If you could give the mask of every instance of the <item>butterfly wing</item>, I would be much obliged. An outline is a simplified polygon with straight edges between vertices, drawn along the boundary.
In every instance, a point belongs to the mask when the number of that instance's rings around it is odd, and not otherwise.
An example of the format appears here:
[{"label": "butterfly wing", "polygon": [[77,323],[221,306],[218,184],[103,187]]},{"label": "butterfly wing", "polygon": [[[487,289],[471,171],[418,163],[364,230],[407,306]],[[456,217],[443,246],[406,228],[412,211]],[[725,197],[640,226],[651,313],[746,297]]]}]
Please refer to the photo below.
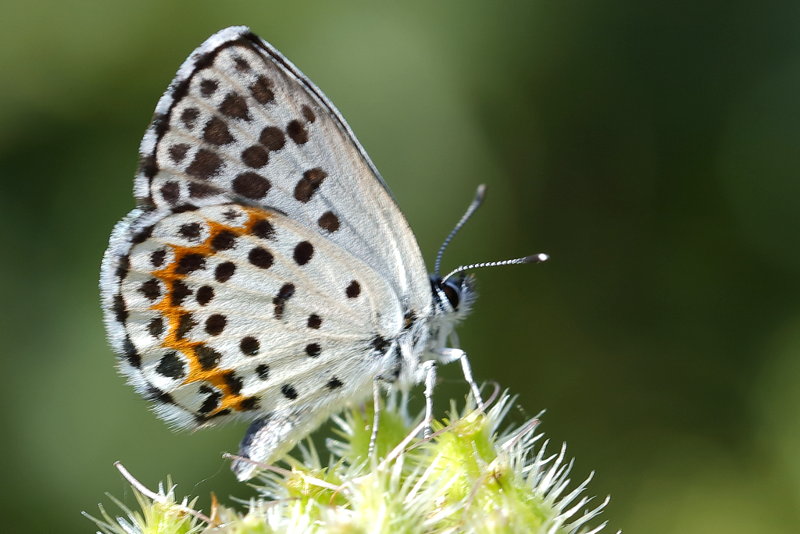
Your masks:
[{"label": "butterfly wing", "polygon": [[132,246],[119,290],[125,305],[125,356],[123,370],[142,394],[156,401],[157,413],[179,426],[197,426],[236,414],[245,415],[314,406],[321,399],[333,406],[342,404],[336,401],[367,395],[374,377],[393,366],[392,356],[385,353],[391,331],[378,331],[382,316],[400,316],[400,306],[387,282],[368,266],[336,245],[278,212],[234,204],[225,204],[169,215],[152,224],[145,238]]},{"label": "butterfly wing", "polygon": [[341,116],[323,94],[295,67],[275,49],[243,27],[231,27],[212,36],[189,57],[157,107],[154,120],[141,145],[141,164],[134,188],[140,207],[170,210],[234,201],[272,208],[328,238],[386,277],[396,294],[416,315],[423,316],[430,307],[431,297],[424,263],[414,236],[386,186]]},{"label": "butterfly wing", "polygon": [[[364,398],[375,376],[396,372],[399,364],[391,348],[407,317],[428,318],[431,308],[431,294],[423,260],[411,231],[385,185],[342,118],[321,92],[277,51],[241,26],[219,31],[191,54],[158,104],[155,117],[142,142],[140,168],[135,181],[137,208],[116,226],[102,264],[101,291],[109,338],[120,357],[120,367],[139,392],[154,401],[157,414],[180,427],[201,425],[239,415],[257,419],[243,443],[243,453],[263,459],[290,445],[345,401]],[[245,479],[249,469],[239,466],[236,471]]]}]

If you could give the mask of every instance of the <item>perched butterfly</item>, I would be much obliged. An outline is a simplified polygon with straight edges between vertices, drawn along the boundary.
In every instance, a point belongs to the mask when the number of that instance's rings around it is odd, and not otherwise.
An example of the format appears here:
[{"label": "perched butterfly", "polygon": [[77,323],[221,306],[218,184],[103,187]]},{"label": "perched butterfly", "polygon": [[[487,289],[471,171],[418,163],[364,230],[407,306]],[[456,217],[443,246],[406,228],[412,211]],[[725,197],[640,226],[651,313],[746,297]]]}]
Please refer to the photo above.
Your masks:
[{"label": "perched butterfly", "polygon": [[[240,455],[256,461],[272,461],[347,403],[364,401],[382,383],[406,387],[424,381],[432,385],[436,363],[460,359],[475,393],[464,352],[447,345],[455,323],[465,315],[473,299],[472,278],[462,272],[485,264],[463,267],[445,277],[439,275],[440,250],[434,275],[428,276],[417,242],[386,185],[341,116],[323,94],[280,53],[244,27],[231,27],[214,34],[188,57],[160,101],[140,147],[140,167],[134,183],[137,207],[115,227],[102,265],[101,288],[106,327],[121,370],[138,392],[153,402],[157,415],[178,427],[199,427],[238,417],[253,420],[241,444]],[[240,480],[254,476],[253,463],[239,460],[232,465]],[[540,255],[491,264],[524,263],[546,259]],[[481,191],[451,237],[480,203]]]}]

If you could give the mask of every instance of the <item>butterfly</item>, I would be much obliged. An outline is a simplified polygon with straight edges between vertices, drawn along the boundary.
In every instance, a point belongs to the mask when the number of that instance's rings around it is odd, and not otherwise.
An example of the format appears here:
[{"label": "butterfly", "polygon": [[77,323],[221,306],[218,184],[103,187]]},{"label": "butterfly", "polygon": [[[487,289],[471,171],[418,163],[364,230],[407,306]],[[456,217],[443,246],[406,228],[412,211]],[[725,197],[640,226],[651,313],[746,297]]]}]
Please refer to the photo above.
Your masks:
[{"label": "butterfly", "polygon": [[[198,428],[237,418],[252,421],[240,445],[241,459],[231,466],[239,479],[248,479],[256,473],[255,463],[277,459],[334,412],[377,393],[380,384],[408,387],[424,381],[432,389],[436,363],[460,360],[474,393],[478,395],[464,352],[448,343],[456,323],[466,315],[474,299],[473,278],[463,271],[488,264],[471,265],[443,277],[439,273],[441,249],[434,274],[429,277],[417,241],[388,188],[343,118],[321,91],[273,47],[243,27],[228,27],[211,36],[187,58],[159,103],[141,144],[139,169],[134,180],[135,209],[114,227],[102,264],[100,287],[106,330],[121,372],[138,392],[151,402],[156,414],[177,428]],[[493,264],[540,262],[545,256],[538,255]],[[449,240],[481,202],[482,189]]]}]

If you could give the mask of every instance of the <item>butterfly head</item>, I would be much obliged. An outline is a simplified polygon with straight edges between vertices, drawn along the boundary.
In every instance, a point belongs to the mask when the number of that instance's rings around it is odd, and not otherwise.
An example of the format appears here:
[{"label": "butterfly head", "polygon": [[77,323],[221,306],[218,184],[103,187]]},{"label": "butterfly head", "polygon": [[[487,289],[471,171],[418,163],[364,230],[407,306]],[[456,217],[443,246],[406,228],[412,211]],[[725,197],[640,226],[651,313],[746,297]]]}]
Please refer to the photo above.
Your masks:
[{"label": "butterfly head", "polygon": [[460,273],[454,276],[443,278],[437,274],[430,275],[430,279],[436,308],[439,312],[456,320],[459,320],[467,315],[471,309],[477,295],[475,291],[475,277],[470,274]]},{"label": "butterfly head", "polygon": [[450,242],[481,205],[485,199],[486,189],[485,185],[480,185],[477,189],[475,196],[464,214],[439,248],[434,265],[434,272],[430,276],[436,312],[454,324],[468,314],[477,295],[474,289],[475,277],[467,272],[478,268],[541,262],[548,260],[547,254],[539,254],[506,260],[477,263],[459,266],[445,276],[441,275],[441,264],[443,255]]}]

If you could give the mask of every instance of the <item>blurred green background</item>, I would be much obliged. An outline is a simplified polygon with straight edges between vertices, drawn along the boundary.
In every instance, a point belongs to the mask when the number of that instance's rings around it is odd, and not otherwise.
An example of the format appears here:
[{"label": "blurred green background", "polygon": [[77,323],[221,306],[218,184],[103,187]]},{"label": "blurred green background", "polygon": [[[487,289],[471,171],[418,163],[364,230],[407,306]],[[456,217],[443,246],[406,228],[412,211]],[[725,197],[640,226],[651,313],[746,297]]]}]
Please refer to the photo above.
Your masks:
[{"label": "blurred green background", "polygon": [[[184,494],[250,497],[253,491],[235,482],[219,452],[236,450],[243,426],[176,434],[155,418],[115,372],[113,356],[105,342],[97,291],[98,266],[112,225],[129,210],[138,143],[158,98],[187,54],[216,29],[243,23],[277,46],[324,90],[344,114],[393,189],[429,260],[481,182],[489,185],[489,201],[451,247],[445,266],[545,251],[553,256],[549,264],[480,271],[481,299],[460,333],[479,380],[494,380],[516,392],[529,415],[546,408],[542,430],[577,457],[574,479],[597,470],[590,492],[613,498],[603,518],[629,533],[796,533],[800,524],[800,251],[800,3],[719,1],[646,3],[636,1],[408,2],[392,6],[367,2],[60,1],[5,2],[0,30],[0,137],[2,276],[3,439],[1,443],[3,528],[7,532],[92,532],[80,510],[94,513],[106,490],[133,504],[130,492],[111,464],[118,458],[150,488],[170,473]],[[442,369],[441,401],[466,392],[458,366]]]}]

